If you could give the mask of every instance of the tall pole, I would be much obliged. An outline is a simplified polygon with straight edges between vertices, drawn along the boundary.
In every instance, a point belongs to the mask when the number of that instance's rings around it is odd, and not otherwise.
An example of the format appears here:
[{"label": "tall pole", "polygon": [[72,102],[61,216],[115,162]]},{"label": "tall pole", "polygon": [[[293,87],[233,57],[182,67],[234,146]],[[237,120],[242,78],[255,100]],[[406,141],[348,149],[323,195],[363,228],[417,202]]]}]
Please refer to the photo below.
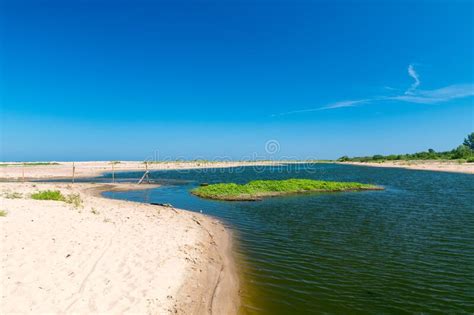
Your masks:
[{"label": "tall pole", "polygon": [[73,161],[72,170],[72,182],[74,185],[75,175],[75,164]]}]

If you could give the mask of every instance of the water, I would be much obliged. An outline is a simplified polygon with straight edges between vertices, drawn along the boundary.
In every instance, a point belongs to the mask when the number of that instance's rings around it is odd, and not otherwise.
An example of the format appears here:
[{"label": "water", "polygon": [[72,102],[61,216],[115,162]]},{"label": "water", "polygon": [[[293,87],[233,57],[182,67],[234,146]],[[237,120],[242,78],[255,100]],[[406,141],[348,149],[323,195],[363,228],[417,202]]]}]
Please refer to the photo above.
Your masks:
[{"label": "water", "polygon": [[[315,164],[308,170],[308,165],[286,169],[270,167],[256,169],[251,167],[234,169],[153,172],[152,177],[170,185],[151,190],[105,193],[108,197],[145,202],[170,203],[177,207],[206,213],[220,218],[235,231],[238,245],[235,252],[243,272],[243,314],[305,314],[336,313],[340,314],[423,313],[474,313],[474,175],[366,167],[331,164]],[[280,179],[284,178],[307,178],[344,181],[354,181],[383,185],[387,190],[375,191],[300,195],[272,198],[257,202],[232,202],[204,200],[189,194],[189,190],[204,182],[245,182],[255,179]],[[138,173],[121,173],[119,177],[140,177]]]}]

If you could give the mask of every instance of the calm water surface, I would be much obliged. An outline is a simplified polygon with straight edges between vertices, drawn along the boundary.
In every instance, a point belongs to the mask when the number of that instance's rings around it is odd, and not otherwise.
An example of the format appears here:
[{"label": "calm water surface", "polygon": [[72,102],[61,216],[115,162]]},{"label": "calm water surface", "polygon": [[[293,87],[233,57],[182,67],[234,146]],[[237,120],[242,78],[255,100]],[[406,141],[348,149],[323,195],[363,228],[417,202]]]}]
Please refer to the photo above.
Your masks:
[{"label": "calm water surface", "polygon": [[[105,193],[107,197],[145,202],[171,203],[176,207],[203,212],[220,218],[235,231],[238,242],[236,253],[243,267],[243,312],[250,314],[310,314],[333,313],[344,314],[419,313],[474,313],[474,175],[328,164],[315,164],[286,167],[275,167],[153,172],[152,177],[168,185],[155,189],[140,191]],[[232,202],[204,200],[189,194],[189,190],[201,183],[234,182],[244,183],[256,179],[281,179],[286,178],[306,178],[345,181],[354,181],[383,185],[387,190],[378,191],[299,195],[266,199],[259,202]],[[141,177],[140,173],[120,173],[118,177]]]}]

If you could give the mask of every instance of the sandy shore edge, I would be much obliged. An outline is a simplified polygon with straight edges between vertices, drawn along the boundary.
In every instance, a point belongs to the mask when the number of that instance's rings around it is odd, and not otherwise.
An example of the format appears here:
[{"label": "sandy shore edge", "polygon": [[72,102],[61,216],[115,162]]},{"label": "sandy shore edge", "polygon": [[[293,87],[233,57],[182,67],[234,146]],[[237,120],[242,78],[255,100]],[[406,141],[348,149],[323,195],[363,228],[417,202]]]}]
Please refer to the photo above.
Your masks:
[{"label": "sandy shore edge", "polygon": [[[232,250],[232,234],[220,221],[212,217],[184,210],[106,198],[101,196],[102,191],[145,189],[150,189],[155,186],[130,184],[100,184],[26,183],[0,183],[1,206],[8,214],[0,219],[2,233],[1,268],[2,292],[0,307],[2,313],[22,312],[27,313],[47,312],[52,313],[118,313],[201,314],[237,314],[240,303],[239,282]],[[47,189],[59,190],[64,194],[79,194],[83,203],[77,208],[60,201],[33,200],[28,196],[33,192]],[[21,194],[21,198],[9,198],[13,192]]]},{"label": "sandy shore edge", "polygon": [[334,162],[340,164],[355,165],[360,166],[373,167],[400,168],[416,170],[436,171],[443,172],[452,172],[459,173],[474,174],[474,163],[463,163],[451,162],[429,161],[385,161],[380,163],[370,162]]},{"label": "sandy shore edge", "polygon": [[101,176],[106,173],[136,172],[140,173],[139,177],[147,170],[153,171],[160,170],[175,170],[184,171],[198,169],[209,169],[238,167],[257,166],[276,166],[285,163],[298,163],[300,162],[278,161],[269,161],[247,162],[242,161],[236,162],[229,161],[225,162],[174,162],[150,163],[146,165],[141,161],[121,161],[116,164],[105,161],[92,161],[88,162],[59,162],[49,165],[22,165],[17,162],[0,162],[0,180],[11,180],[26,181],[46,179],[72,179],[73,175],[75,179]]},{"label": "sandy shore edge", "polygon": [[[203,229],[207,234],[211,247],[207,254],[208,263],[202,266],[198,266],[192,267],[186,281],[180,288],[177,295],[177,302],[175,309],[182,314],[237,314],[240,306],[239,287],[239,280],[233,252],[233,241],[232,232],[228,229],[216,218],[181,209],[172,208],[173,211],[191,213],[193,221]],[[160,186],[155,184],[145,185],[125,183],[121,184],[100,184],[86,190],[93,195],[103,198],[102,193],[108,191],[119,191],[142,190],[152,189]],[[196,287],[193,283],[201,284]]]}]

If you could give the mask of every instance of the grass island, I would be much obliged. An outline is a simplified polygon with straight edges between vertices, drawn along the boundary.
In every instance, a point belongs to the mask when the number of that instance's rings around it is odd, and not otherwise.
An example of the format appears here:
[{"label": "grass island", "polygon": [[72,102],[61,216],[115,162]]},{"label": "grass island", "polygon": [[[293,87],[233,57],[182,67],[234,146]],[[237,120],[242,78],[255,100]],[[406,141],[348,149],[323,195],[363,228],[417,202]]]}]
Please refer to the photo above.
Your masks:
[{"label": "grass island", "polygon": [[291,194],[317,192],[338,192],[347,191],[370,190],[384,190],[379,186],[354,182],[345,182],[325,181],[305,179],[288,179],[286,180],[259,180],[251,181],[247,184],[225,183],[214,184],[200,187],[193,189],[191,193],[202,198],[231,201],[254,201],[261,200],[265,197],[271,197]]}]

